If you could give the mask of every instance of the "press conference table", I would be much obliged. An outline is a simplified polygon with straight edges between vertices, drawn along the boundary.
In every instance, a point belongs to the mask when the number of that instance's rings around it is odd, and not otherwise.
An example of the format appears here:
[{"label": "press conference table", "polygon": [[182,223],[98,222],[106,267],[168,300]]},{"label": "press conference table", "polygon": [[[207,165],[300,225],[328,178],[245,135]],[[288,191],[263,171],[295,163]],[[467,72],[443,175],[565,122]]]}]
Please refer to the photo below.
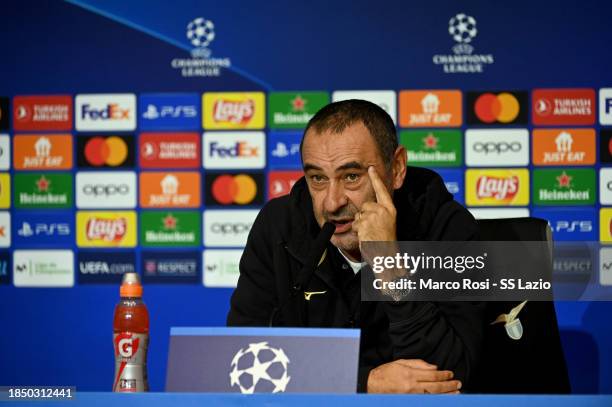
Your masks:
[{"label": "press conference table", "polygon": [[111,407],[115,406],[144,407],[207,406],[211,405],[236,406],[302,406],[306,407],[319,406],[367,406],[404,407],[411,405],[422,407],[444,406],[461,407],[519,407],[542,406],[567,407],[571,406],[598,407],[612,407],[612,395],[571,395],[567,396],[551,395],[468,395],[446,396],[424,395],[369,395],[359,394],[355,395],[305,394],[257,394],[253,395],[200,393],[154,393],[132,394],[97,393],[77,392],[76,397],[70,401],[46,401],[42,403],[35,401],[22,401],[11,403],[0,402],[0,405],[14,404],[18,406],[70,406],[74,407],[89,406]]}]

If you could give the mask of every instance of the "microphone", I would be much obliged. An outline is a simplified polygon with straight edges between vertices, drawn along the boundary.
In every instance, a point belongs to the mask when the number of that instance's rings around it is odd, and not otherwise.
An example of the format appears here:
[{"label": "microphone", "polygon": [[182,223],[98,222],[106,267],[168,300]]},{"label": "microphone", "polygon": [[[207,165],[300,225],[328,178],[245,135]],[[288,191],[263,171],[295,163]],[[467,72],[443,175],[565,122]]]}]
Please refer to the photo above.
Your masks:
[{"label": "microphone", "polygon": [[290,296],[283,301],[279,306],[274,308],[270,316],[269,323],[269,327],[272,327],[276,316],[298,293],[303,292],[304,289],[308,284],[313,275],[326,248],[327,244],[330,240],[335,230],[335,225],[329,222],[326,222],[317,236],[314,240],[305,262],[300,270],[299,276],[297,282],[292,286]]}]

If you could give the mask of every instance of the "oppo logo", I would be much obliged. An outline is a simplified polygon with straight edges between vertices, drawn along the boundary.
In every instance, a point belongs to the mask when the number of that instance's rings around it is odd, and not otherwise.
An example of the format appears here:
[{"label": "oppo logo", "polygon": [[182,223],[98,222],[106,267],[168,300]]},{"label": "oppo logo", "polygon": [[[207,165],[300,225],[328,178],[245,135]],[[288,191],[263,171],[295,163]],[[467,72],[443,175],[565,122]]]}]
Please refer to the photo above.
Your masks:
[{"label": "oppo logo", "polygon": [[87,195],[97,196],[101,196],[120,195],[127,195],[130,191],[130,187],[126,184],[85,184],[83,187],[83,193]]},{"label": "oppo logo", "polygon": [[520,152],[522,149],[522,144],[517,141],[513,142],[478,142],[474,143],[472,147],[475,152],[488,154],[493,153],[501,154],[507,152]]},{"label": "oppo logo", "polygon": [[220,233],[224,235],[232,233],[233,234],[239,234],[249,232],[253,223],[212,223],[211,226],[211,231],[215,233]]}]

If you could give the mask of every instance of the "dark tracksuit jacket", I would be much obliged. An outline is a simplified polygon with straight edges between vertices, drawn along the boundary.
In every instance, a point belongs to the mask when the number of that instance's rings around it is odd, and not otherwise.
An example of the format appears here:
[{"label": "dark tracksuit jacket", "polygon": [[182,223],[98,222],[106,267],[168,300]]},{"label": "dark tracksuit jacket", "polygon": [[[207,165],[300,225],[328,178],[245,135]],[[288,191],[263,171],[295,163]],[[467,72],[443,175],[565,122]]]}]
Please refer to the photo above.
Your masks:
[{"label": "dark tracksuit jacket", "polygon": [[[310,327],[361,328],[361,334],[358,391],[365,391],[370,370],[382,364],[399,359],[422,359],[443,369],[452,370],[467,390],[482,346],[484,305],[480,303],[458,302],[361,302],[360,297],[360,273],[355,274],[335,247],[328,242],[327,254],[306,285],[298,290],[293,288],[299,278],[314,240],[320,229],[314,217],[311,199],[304,177],[294,185],[289,195],[271,200],[260,212],[251,230],[240,264],[240,275],[237,287],[233,293],[227,322],[228,326],[295,326]],[[393,199],[397,212],[397,240],[475,240],[478,236],[477,223],[468,211],[453,200],[439,175],[428,169],[409,167],[403,187],[395,191]],[[312,295],[307,301],[302,291],[326,291],[326,294]]]}]

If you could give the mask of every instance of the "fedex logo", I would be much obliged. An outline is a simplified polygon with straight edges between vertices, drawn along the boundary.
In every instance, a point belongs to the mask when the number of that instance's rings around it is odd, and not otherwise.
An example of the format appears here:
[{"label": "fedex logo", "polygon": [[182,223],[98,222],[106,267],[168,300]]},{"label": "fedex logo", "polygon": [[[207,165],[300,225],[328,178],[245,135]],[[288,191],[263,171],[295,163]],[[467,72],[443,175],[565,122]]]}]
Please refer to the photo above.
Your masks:
[{"label": "fedex logo", "polygon": [[117,104],[108,104],[105,108],[101,109],[94,109],[90,104],[86,104],[81,107],[81,119],[88,117],[93,120],[113,120],[130,119],[130,109],[123,109]]},{"label": "fedex logo", "polygon": [[265,155],[265,134],[262,132],[205,132],[203,138],[203,167],[209,169],[260,169],[265,167],[266,158]]},{"label": "fedex logo", "polygon": [[554,240],[563,241],[595,241],[599,239],[597,234],[598,226],[596,212],[592,209],[574,209],[570,210],[562,209],[553,209],[549,210],[537,209],[533,209],[532,216],[547,220],[553,233]]},{"label": "fedex logo", "polygon": [[603,88],[599,90],[599,119],[601,125],[612,125],[612,88]]},{"label": "fedex logo", "polygon": [[135,108],[136,106],[135,95],[131,94],[85,94],[76,96],[76,110],[78,113],[76,117],[76,126],[77,130],[82,131],[112,130],[134,130],[136,126]]},{"label": "fedex logo", "polygon": [[251,145],[247,142],[242,141],[236,143],[230,147],[225,147],[216,142],[211,143],[210,148],[210,156],[227,157],[257,157],[259,154],[259,148]]}]

